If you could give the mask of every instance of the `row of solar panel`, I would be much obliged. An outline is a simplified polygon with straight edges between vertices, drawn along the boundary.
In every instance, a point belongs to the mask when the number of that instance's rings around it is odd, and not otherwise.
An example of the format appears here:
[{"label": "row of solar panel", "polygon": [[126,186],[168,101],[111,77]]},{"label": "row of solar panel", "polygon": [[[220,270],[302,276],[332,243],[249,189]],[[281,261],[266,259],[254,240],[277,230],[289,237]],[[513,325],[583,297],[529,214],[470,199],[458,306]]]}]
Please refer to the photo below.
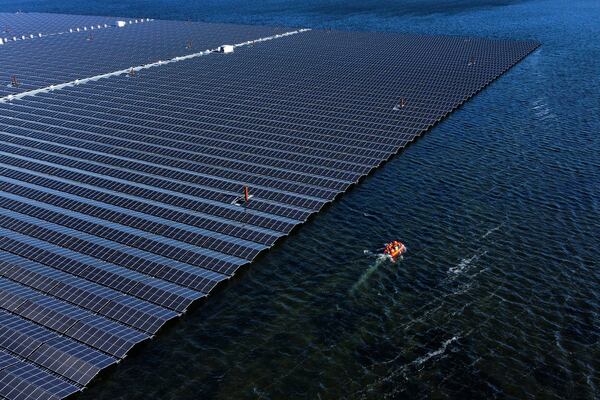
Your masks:
[{"label": "row of solar panel", "polygon": [[29,236],[4,228],[0,228],[0,232],[4,236],[0,237],[0,249],[18,255],[31,261],[51,267],[58,270],[100,285],[108,287],[127,295],[135,297],[178,312],[184,311],[193,301],[203,297],[203,293],[208,293],[220,280],[207,281],[201,293],[136,271],[123,266],[103,261],[87,255]]},{"label": "row of solar panel", "polygon": [[[165,321],[157,322],[157,318],[169,319],[177,314],[143,302],[136,301],[108,289],[98,286],[93,299],[85,292],[91,290],[89,282],[69,276],[61,276],[52,268],[32,264],[30,260],[0,251],[0,395],[9,398],[60,398],[78,391],[102,369],[117,362],[135,344],[148,338],[148,334],[127,327],[95,313],[91,309],[116,318],[125,317],[134,325],[150,321],[145,327],[151,330],[157,329]],[[87,309],[72,305],[71,300],[92,307]],[[104,300],[99,304],[93,300]],[[58,300],[61,296],[68,301]]]},{"label": "row of solar panel", "polygon": [[[359,153],[367,153],[363,146],[367,143],[335,144],[333,138],[330,143],[317,140],[319,134],[301,133],[296,136],[289,136],[289,131],[280,130],[272,134],[265,130],[260,132],[260,136],[251,141],[252,135],[259,136],[257,132],[252,132],[246,129],[224,129],[216,126],[214,131],[208,130],[209,124],[192,124],[195,126],[182,126],[182,117],[170,116],[172,124],[165,129],[150,127],[141,130],[138,123],[143,121],[142,116],[135,116],[132,109],[129,119],[137,120],[135,124],[122,125],[122,128],[127,128],[127,136],[114,134],[122,131],[113,131],[109,144],[119,144],[123,143],[127,146],[136,147],[146,151],[160,150],[167,153],[164,158],[186,157],[182,162],[200,157],[199,153],[212,157],[226,158],[234,155],[242,162],[249,162],[281,168],[286,168],[291,162],[296,170],[309,169],[305,172],[342,179],[352,179],[356,173],[364,172],[369,163],[379,155],[385,154],[385,149],[390,150],[394,147],[382,142],[382,149],[372,149],[368,154],[374,153],[372,157],[362,160]],[[13,105],[12,109],[38,115],[40,108],[58,118],[74,118],[68,103],[47,105],[47,100],[40,96]],[[99,111],[83,110],[84,114],[76,117],[79,119],[88,117],[98,125],[103,125],[101,117],[105,114],[117,115],[124,110],[113,106],[92,106]],[[319,150],[327,150],[327,153],[317,153],[315,157],[305,156],[299,160],[287,161],[277,157],[283,154],[282,149],[286,153],[299,154],[305,146]],[[207,143],[201,146],[193,143],[189,143],[190,148],[178,149],[182,141],[189,141],[191,135],[194,139],[204,139]],[[351,163],[340,160],[334,163],[329,159],[345,157],[349,154],[356,154],[356,159]],[[240,151],[243,145],[249,146],[261,153],[256,154]],[[111,131],[93,134],[105,136]],[[291,141],[286,146],[280,139]],[[144,138],[149,141],[140,143]],[[305,162],[314,162],[314,166]],[[350,173],[342,171],[350,169]],[[305,139],[300,135],[309,137]]]},{"label": "row of solar panel", "polygon": [[11,253],[1,253],[0,258],[1,271],[2,276],[91,311],[97,313],[148,333],[153,334],[168,320],[176,316],[175,312],[129,296],[109,288],[71,275],[52,268],[40,263],[31,261]]},{"label": "row of solar panel", "polygon": [[223,235],[193,226],[175,223],[171,220],[155,217],[151,215],[121,208],[114,207],[91,199],[84,199],[61,192],[41,187],[34,187],[29,181],[25,187],[23,182],[5,177],[4,182],[0,182],[0,190],[33,200],[33,202],[40,201],[54,206],[76,211],[77,215],[86,215],[139,229],[143,228],[148,232],[200,246],[227,254],[231,254],[248,259],[253,258],[257,252],[266,248],[252,242],[241,240],[236,240],[233,235]]},{"label": "row of solar panel", "polygon": [[[204,124],[218,121],[225,117],[246,112],[258,115],[262,112],[269,112],[275,104],[260,101],[260,96],[252,96],[256,98],[245,99],[246,95],[235,93],[230,94],[238,102],[225,108],[226,100],[219,99],[215,101],[210,97],[218,97],[213,93],[196,92],[194,96],[188,96],[184,92],[172,107],[168,102],[173,95],[164,94],[165,105],[156,110],[161,113],[170,112],[154,121],[157,125],[156,129],[172,128],[179,125],[184,129],[197,129],[205,126]],[[332,133],[343,132],[348,135],[358,129],[354,128],[347,132],[340,129],[328,129],[318,126],[324,122],[323,115],[315,113],[297,103],[289,106],[287,110],[283,107],[287,104],[283,101],[280,106],[283,117],[288,111],[296,116],[306,113],[308,119],[304,123],[315,121],[318,129],[315,133],[307,132],[300,132],[302,136],[293,138],[297,141],[305,139],[304,135],[318,146],[327,148],[336,145],[341,146],[341,152],[352,153],[364,151],[363,147],[382,134],[389,137],[389,125],[381,127],[376,126],[372,128],[365,125],[375,118],[367,114],[356,115],[357,121],[361,121],[360,137],[345,137],[356,142],[350,144],[342,142],[340,137]],[[99,119],[102,113],[115,109],[116,126],[136,125],[132,121],[147,118],[150,111],[154,112],[153,107],[148,105],[148,100],[144,98],[143,93],[135,93],[140,87],[132,87],[132,92],[126,102],[128,108],[124,109],[118,106],[125,100],[116,99],[116,103],[104,104],[107,98],[100,93],[91,94],[85,93],[76,95],[95,99],[98,103],[91,105],[88,112],[89,117]],[[207,108],[208,115],[198,121],[191,121],[187,119],[193,111],[193,103],[200,94],[204,99],[203,106]],[[406,108],[405,112],[402,116],[395,112],[395,117],[401,118],[403,124],[417,123],[424,126],[430,118],[409,113],[410,108]],[[54,103],[54,108],[64,107],[64,112],[69,114],[68,107],[73,95],[69,96],[71,88],[62,93],[58,94],[57,99],[64,99],[63,103]],[[346,125],[355,120],[344,120],[343,116],[352,110],[342,108],[335,111],[336,115],[327,119],[332,122],[345,121]],[[388,103],[387,114],[378,119],[389,123],[390,112],[393,108],[393,103]],[[289,131],[274,131],[280,135],[289,135]],[[229,90],[229,88],[215,87],[215,91]],[[324,109],[323,113],[330,114],[334,113]],[[265,125],[266,130],[272,125]],[[250,107],[246,106],[254,100]],[[213,108],[210,103],[216,103]],[[243,99],[245,103],[238,103]],[[329,136],[331,140],[325,141]],[[413,107],[419,103],[413,103]],[[382,149],[381,154],[386,150]]]},{"label": "row of solar panel", "polygon": [[[208,199],[196,198],[175,192],[164,191],[159,188],[122,181],[118,181],[73,170],[64,169],[57,165],[52,165],[33,158],[27,158],[20,155],[5,152],[0,149],[0,162],[7,168],[16,169],[25,173],[29,171],[35,171],[35,176],[42,176],[54,181],[70,183],[84,187],[90,187],[97,191],[107,190],[116,193],[123,193],[127,196],[139,199],[143,202],[152,201],[165,206],[168,210],[172,209],[181,210],[192,215],[201,212],[236,221],[249,227],[255,224],[277,230],[279,226],[286,229],[292,224],[289,220],[282,220],[275,215],[270,217],[263,213],[259,213],[249,209],[233,206],[229,202],[221,203]],[[305,211],[304,216],[309,214]]]},{"label": "row of solar panel", "polygon": [[[53,297],[44,295],[26,286],[18,284],[4,278],[0,278],[0,307],[25,319],[35,322],[40,325],[88,345],[116,357],[123,357],[132,346],[146,339],[148,335],[81,308],[59,300]],[[14,345],[6,347],[16,353]]]},{"label": "row of solar panel", "polygon": [[[46,145],[42,147],[43,139],[37,141],[40,149],[51,151],[59,149],[75,162],[82,159],[88,160],[88,164],[96,165],[110,161],[119,163],[120,169],[129,168],[140,171],[140,181],[147,181],[153,175],[166,175],[174,186],[177,181],[185,181],[199,185],[210,186],[213,182],[218,181],[222,189],[234,193],[239,193],[240,181],[250,183],[256,188],[265,192],[264,198],[281,198],[283,192],[293,192],[305,196],[295,196],[299,199],[290,198],[289,202],[292,206],[296,203],[305,203],[316,198],[327,199],[331,198],[331,194],[343,189],[346,185],[343,181],[335,181],[319,176],[302,175],[291,172],[282,172],[282,176],[277,178],[246,172],[242,169],[235,173],[232,168],[220,167],[212,167],[209,163],[187,162],[193,170],[188,172],[182,165],[176,168],[178,162],[186,165],[186,161],[181,161],[165,156],[162,163],[168,163],[164,169],[152,164],[152,154],[137,153],[138,161],[134,161],[117,153],[113,158],[99,151],[100,149],[114,152],[113,147],[101,146],[91,142],[78,141],[71,139],[63,139],[64,145],[59,147],[46,139]],[[30,132],[50,130],[45,122],[24,120],[18,121],[13,120],[12,125],[21,127]],[[47,135],[41,134],[39,138],[56,138],[55,142],[62,139],[56,135]],[[63,132],[62,128],[57,127],[54,131]],[[12,113],[8,111],[3,113],[10,117]],[[292,179],[299,183],[291,183]],[[79,157],[71,156],[78,153]]]}]

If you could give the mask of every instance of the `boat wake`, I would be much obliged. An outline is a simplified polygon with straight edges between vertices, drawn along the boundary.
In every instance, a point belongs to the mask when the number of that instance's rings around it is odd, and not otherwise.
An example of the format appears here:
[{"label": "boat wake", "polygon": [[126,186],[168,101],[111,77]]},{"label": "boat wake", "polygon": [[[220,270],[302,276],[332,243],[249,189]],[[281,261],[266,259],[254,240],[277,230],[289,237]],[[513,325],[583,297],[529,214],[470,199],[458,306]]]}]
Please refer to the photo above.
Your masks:
[{"label": "boat wake", "polygon": [[381,253],[375,253],[369,250],[363,250],[363,254],[364,254],[375,259],[374,261],[363,273],[352,287],[350,291],[351,294],[355,294],[376,271],[383,265],[389,263],[393,263],[398,261],[403,258],[399,256],[398,260],[395,260],[389,255]]},{"label": "boat wake", "polygon": [[453,337],[443,342],[439,348],[434,351],[429,352],[425,355],[418,358],[411,362],[411,365],[419,366],[420,365],[435,357],[442,355],[446,352],[448,346],[459,339],[459,336],[453,336]]},{"label": "boat wake", "polygon": [[482,257],[487,254],[487,250],[478,249],[473,255],[467,258],[461,259],[459,263],[455,266],[448,269],[448,274],[458,275],[466,272],[470,269],[472,265]]},{"label": "boat wake", "polygon": [[481,257],[485,256],[489,252],[485,248],[486,239],[491,235],[500,230],[508,223],[507,218],[504,221],[497,225],[487,230],[480,238],[476,240],[474,244],[478,243],[481,247],[478,248],[473,255],[461,259],[458,264],[454,266],[449,268],[447,272],[451,275],[459,275],[469,271],[472,267]]},{"label": "boat wake", "polygon": [[497,226],[488,230],[481,238],[481,239],[485,239],[486,238],[491,234],[501,229],[505,224],[505,221]]},{"label": "boat wake", "polygon": [[[386,385],[396,381],[398,377],[402,377],[405,381],[409,381],[411,378],[411,374],[420,369],[422,365],[433,359],[444,356],[449,346],[459,340],[462,336],[456,335],[451,338],[443,342],[440,347],[421,356],[393,370],[387,375],[382,377],[362,390],[356,393],[358,398],[364,399],[368,398],[368,393],[378,387]],[[384,364],[393,365],[401,356],[400,354],[392,359],[380,364]],[[395,398],[396,388],[386,397]]]},{"label": "boat wake", "polygon": [[551,107],[547,98],[542,98],[533,102],[532,109],[534,116],[541,120],[550,119],[556,119],[557,116],[550,107]]}]

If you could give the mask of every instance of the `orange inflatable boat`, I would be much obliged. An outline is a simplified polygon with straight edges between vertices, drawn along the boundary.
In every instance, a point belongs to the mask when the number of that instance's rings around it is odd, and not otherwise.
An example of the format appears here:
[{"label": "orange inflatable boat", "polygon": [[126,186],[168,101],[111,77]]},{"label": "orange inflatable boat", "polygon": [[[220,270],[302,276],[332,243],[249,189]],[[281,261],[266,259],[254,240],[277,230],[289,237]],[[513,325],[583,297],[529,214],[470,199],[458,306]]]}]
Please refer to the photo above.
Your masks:
[{"label": "orange inflatable boat", "polygon": [[393,241],[393,242],[386,244],[384,248],[384,254],[391,256],[392,258],[396,258],[402,255],[407,251],[406,246],[402,243],[398,241]]}]

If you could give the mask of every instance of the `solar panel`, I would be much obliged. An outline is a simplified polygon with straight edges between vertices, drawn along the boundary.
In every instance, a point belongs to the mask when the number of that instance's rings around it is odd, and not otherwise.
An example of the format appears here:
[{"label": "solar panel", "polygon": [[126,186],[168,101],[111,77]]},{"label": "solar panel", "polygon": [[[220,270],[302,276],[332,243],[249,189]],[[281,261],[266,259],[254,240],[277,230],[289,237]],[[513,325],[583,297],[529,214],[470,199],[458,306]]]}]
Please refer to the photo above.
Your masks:
[{"label": "solar panel", "polygon": [[[0,396],[8,398],[61,398],[82,388],[102,369],[124,357],[132,347],[156,333],[165,322],[177,316],[266,249],[514,65],[537,47],[538,42],[456,37],[300,30],[230,25],[128,19],[122,24],[111,18],[27,14],[0,14],[0,20],[16,32],[39,32],[43,35],[3,41],[0,51],[0,151]],[[232,54],[221,54],[216,48],[225,43],[235,45]]]},{"label": "solar panel", "polygon": [[139,332],[117,323],[111,321],[105,318],[97,317],[92,315],[78,321],[67,330],[67,335],[104,352],[119,358],[123,358],[130,349],[136,344],[149,338],[146,334]]},{"label": "solar panel", "polygon": [[68,379],[79,384],[84,385],[88,383],[100,370],[109,366],[117,362],[117,359],[79,343],[62,337],[57,337],[53,341],[43,344],[32,353],[27,359],[50,370],[55,372]]},{"label": "solar panel", "polygon": [[0,327],[0,347],[9,350],[13,354],[26,358],[42,344],[56,336],[50,331],[38,325],[28,322],[9,313],[0,310],[0,320],[2,323]]},{"label": "solar panel", "polygon": [[10,366],[18,363],[19,361],[17,358],[11,355],[3,350],[0,350],[0,370],[2,370]]},{"label": "solar panel", "polygon": [[0,370],[0,395],[8,399],[39,399],[56,400],[61,399],[79,391],[80,388],[45,371],[29,363],[20,362]]}]

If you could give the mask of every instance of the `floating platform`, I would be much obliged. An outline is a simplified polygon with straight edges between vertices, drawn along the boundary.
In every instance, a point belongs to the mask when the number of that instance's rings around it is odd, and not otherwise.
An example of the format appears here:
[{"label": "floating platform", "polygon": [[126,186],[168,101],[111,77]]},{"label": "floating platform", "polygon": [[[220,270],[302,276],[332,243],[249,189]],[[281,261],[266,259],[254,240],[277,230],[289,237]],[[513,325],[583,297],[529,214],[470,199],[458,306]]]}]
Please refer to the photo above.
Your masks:
[{"label": "floating platform", "polygon": [[212,289],[395,154],[538,47],[538,42],[403,34],[342,32],[137,19],[118,19],[42,14],[0,14],[4,27],[0,55],[0,397],[8,399],[61,399],[82,390],[100,371],[124,358],[133,346],[154,336],[163,324],[184,312],[191,303],[209,294]]}]

